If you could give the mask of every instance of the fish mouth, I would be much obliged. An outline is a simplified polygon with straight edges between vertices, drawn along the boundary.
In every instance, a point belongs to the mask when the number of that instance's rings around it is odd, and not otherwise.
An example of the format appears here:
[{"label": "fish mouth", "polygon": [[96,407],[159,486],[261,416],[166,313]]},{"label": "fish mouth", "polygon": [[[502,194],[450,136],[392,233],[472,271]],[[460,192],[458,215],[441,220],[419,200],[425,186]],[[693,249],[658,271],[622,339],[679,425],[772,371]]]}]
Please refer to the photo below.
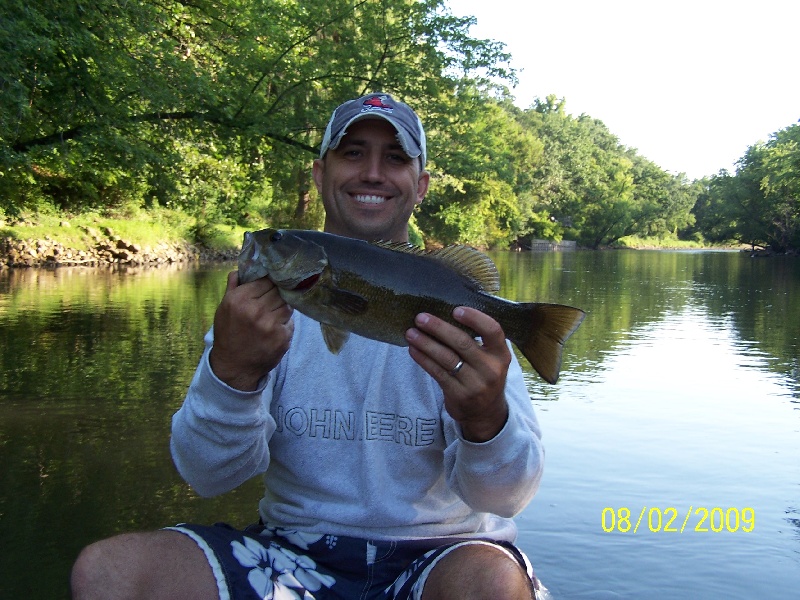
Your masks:
[{"label": "fish mouth", "polygon": [[316,274],[302,280],[293,287],[291,289],[294,291],[300,291],[302,292],[307,290],[314,286],[320,278],[320,274]]}]

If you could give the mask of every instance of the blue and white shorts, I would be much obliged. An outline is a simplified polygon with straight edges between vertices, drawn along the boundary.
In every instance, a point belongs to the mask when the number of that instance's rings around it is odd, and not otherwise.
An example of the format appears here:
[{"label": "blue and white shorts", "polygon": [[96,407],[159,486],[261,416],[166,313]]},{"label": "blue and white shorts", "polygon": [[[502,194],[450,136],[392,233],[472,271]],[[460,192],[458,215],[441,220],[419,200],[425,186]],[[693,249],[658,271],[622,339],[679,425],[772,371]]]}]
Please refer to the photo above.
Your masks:
[{"label": "blue and white shorts", "polygon": [[222,522],[211,526],[184,524],[166,529],[180,532],[192,538],[204,552],[214,574],[221,600],[420,600],[426,579],[435,565],[453,549],[470,544],[487,544],[501,549],[516,561],[532,580],[532,598],[538,585],[529,561],[523,553],[510,543],[475,539],[455,541],[443,546],[434,546],[432,541],[374,541],[342,536],[312,534],[290,530],[267,528],[259,524],[240,531]]}]

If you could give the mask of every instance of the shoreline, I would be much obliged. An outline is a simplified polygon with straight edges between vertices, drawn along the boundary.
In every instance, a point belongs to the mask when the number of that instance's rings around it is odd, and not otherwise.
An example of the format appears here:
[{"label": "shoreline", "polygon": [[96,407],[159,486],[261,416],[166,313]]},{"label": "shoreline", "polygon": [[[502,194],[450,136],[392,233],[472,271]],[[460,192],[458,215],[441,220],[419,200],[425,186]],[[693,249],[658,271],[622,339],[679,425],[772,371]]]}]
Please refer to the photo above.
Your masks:
[{"label": "shoreline", "polygon": [[[0,271],[10,269],[80,267],[155,266],[199,262],[217,262],[236,261],[241,247],[233,244],[236,237],[227,240],[217,248],[210,248],[204,245],[181,239],[145,244],[135,239],[121,237],[109,226],[80,226],[81,231],[85,234],[81,242],[82,248],[77,248],[63,237],[61,242],[53,231],[28,238],[21,238],[6,234],[0,238]],[[670,246],[644,243],[639,245],[602,248],[601,251],[627,249],[636,250],[733,251],[749,253],[751,257],[764,257],[788,255],[798,255],[794,252],[776,253],[767,249],[738,247],[702,247]],[[554,248],[544,251],[573,251],[578,248],[561,249]]]},{"label": "shoreline", "polygon": [[119,237],[110,232],[100,233],[95,231],[92,235],[92,244],[86,249],[71,248],[47,236],[42,239],[36,238],[19,240],[8,236],[0,238],[0,270],[23,268],[102,267],[122,265],[129,266],[154,266],[194,262],[215,262],[235,260],[240,249],[215,250],[186,242],[163,242],[153,245],[144,245]]}]

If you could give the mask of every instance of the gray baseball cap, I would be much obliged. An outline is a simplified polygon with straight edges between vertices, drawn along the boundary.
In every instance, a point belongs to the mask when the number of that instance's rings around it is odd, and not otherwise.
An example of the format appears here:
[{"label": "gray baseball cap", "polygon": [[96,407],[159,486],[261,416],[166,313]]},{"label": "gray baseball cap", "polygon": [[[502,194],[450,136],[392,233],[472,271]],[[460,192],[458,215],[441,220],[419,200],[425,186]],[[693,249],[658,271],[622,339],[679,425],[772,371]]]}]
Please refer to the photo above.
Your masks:
[{"label": "gray baseball cap", "polygon": [[406,154],[412,158],[420,158],[423,168],[426,162],[426,138],[421,121],[414,111],[406,104],[395,100],[388,94],[376,92],[345,102],[335,109],[328,123],[321,146],[320,157],[321,159],[329,149],[336,149],[346,133],[349,126],[355,122],[370,118],[381,118],[389,122],[397,132],[397,138]]}]

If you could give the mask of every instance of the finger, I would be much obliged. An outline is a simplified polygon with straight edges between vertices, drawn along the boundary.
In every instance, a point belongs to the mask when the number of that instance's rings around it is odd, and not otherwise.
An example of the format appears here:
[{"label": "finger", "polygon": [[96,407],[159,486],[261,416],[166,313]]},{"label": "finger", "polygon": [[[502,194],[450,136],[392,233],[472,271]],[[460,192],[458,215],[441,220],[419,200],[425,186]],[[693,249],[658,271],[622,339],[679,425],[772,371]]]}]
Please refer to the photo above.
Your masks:
[{"label": "finger", "polygon": [[502,328],[498,322],[487,314],[470,307],[457,307],[453,312],[453,318],[458,322],[473,330],[481,339],[482,344],[488,351],[502,347],[506,349],[505,334]]},{"label": "finger", "polygon": [[226,292],[232,291],[234,289],[239,286],[238,274],[237,270],[229,272],[227,277]]},{"label": "finger", "polygon": [[269,305],[272,309],[281,307],[285,302],[279,294],[279,289],[267,276],[244,284],[239,284],[236,273],[229,274],[227,291],[234,293],[237,300],[244,301],[248,301],[251,299],[260,299],[266,297],[270,301]]},{"label": "finger", "polygon": [[478,344],[468,334],[457,327],[427,313],[420,313],[415,319],[416,328],[409,331],[410,337],[409,343],[421,350],[437,363],[445,371],[449,373],[461,362],[469,362],[464,354],[469,353]]},{"label": "finger", "polygon": [[463,389],[468,386],[471,377],[465,362],[457,373],[453,374],[453,369],[449,366],[443,366],[439,359],[432,358],[431,356],[413,345],[409,345],[409,353],[412,359],[438,383],[445,393],[446,396],[458,392],[463,393]]}]

